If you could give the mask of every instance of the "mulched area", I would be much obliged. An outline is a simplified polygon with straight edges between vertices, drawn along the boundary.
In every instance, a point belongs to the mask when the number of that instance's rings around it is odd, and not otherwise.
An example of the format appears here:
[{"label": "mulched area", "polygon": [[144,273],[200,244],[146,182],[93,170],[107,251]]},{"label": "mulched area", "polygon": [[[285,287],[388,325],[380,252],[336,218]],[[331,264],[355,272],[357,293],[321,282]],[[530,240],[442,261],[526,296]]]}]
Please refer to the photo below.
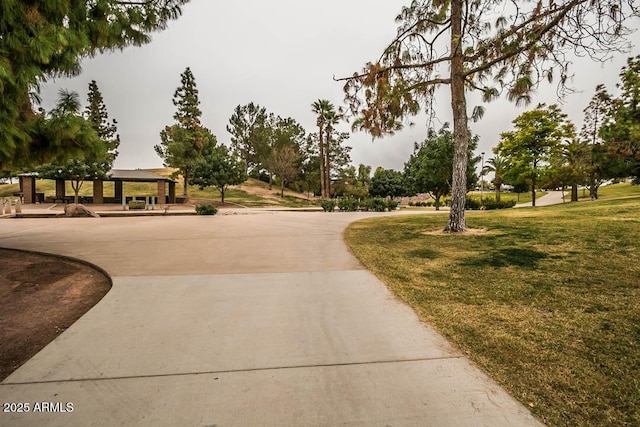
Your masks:
[{"label": "mulched area", "polygon": [[69,327],[100,300],[111,289],[111,280],[105,274],[83,263],[53,256],[4,249],[0,249],[0,382],[4,379]]}]

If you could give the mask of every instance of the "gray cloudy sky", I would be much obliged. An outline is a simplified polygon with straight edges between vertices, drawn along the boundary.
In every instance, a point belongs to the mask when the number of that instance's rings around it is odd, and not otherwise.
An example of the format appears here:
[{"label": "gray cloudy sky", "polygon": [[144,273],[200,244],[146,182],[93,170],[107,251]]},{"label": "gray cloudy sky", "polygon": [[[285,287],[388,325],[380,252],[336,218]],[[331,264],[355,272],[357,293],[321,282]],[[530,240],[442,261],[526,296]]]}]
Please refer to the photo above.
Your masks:
[{"label": "gray cloudy sky", "polygon": [[[101,55],[84,61],[81,75],[72,79],[51,79],[42,89],[43,107],[48,110],[54,105],[59,87],[77,91],[85,102],[89,81],[96,80],[103,95],[111,118],[118,119],[121,144],[115,166],[119,168],[148,168],[163,166],[152,146],[159,143],[159,132],[173,121],[173,94],[180,81],[180,75],[188,65],[192,68],[199,91],[203,122],[223,143],[228,144],[230,137],[225,127],[235,106],[254,102],[283,117],[292,116],[310,132],[315,131],[315,119],[309,104],[320,98],[330,99],[337,107],[343,100],[342,84],[333,81],[332,76],[347,76],[361,69],[366,62],[375,60],[395,34],[394,19],[404,3],[385,0],[329,0],[319,1],[297,0],[238,0],[223,2],[207,0],[193,0],[184,7],[183,16],[170,24],[167,30],[152,35],[152,42],[142,47],[130,47],[123,51]],[[413,149],[413,142],[422,140],[426,132],[426,118],[416,117],[414,126],[385,139],[373,141],[364,133],[354,133],[348,142],[353,148],[351,157],[354,164],[362,163],[401,170]],[[621,54],[604,65],[581,59],[573,68],[576,75],[574,86],[583,91],[565,99],[563,109],[579,127],[582,114],[598,83],[604,83],[613,91],[619,72],[627,57],[640,52],[636,45],[630,54]],[[488,158],[502,131],[509,130],[513,119],[525,109],[501,100],[488,105],[485,117],[471,127],[481,138],[478,152],[485,151]],[[437,98],[437,117],[440,122],[450,121],[448,92],[442,89]],[[555,87],[539,88],[535,102],[556,103]],[[475,103],[472,98],[468,107],[470,112]]]}]

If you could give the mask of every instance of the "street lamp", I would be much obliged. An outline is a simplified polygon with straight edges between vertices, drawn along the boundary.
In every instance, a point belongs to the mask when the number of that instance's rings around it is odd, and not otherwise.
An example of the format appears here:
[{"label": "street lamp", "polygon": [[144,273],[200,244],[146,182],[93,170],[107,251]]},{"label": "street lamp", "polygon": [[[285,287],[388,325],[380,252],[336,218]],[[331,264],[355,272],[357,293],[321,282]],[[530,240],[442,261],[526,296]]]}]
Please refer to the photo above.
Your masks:
[{"label": "street lamp", "polygon": [[481,172],[480,176],[481,182],[481,204],[483,200],[483,199],[484,179],[483,181],[484,171],[484,158],[485,152],[481,152],[482,159],[481,168]]}]

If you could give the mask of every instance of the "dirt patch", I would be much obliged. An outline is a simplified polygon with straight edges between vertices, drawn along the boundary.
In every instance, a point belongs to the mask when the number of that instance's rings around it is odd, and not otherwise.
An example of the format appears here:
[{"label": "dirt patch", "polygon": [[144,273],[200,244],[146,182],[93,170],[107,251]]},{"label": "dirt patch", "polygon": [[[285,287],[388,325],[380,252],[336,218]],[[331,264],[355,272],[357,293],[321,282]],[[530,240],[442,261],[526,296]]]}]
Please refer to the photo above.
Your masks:
[{"label": "dirt patch", "polygon": [[100,300],[107,293],[111,286],[111,280],[103,273],[85,264],[47,255],[0,249],[0,344],[0,382],[4,379],[69,327]]},{"label": "dirt patch", "polygon": [[424,231],[420,234],[429,235],[440,235],[444,236],[455,235],[479,235],[488,233],[487,229],[481,228],[483,229],[467,229],[461,233],[456,233],[446,232],[441,229]]}]

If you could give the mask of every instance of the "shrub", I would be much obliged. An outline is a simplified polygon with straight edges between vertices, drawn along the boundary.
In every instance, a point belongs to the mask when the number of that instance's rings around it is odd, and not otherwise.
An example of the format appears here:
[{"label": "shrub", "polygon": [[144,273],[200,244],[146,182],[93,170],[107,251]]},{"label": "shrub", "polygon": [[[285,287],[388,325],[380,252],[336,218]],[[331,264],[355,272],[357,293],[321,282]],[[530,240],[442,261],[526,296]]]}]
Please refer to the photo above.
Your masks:
[{"label": "shrub", "polygon": [[409,203],[408,201],[408,206],[413,207],[414,205],[414,204],[411,200]]},{"label": "shrub", "polygon": [[146,207],[146,202],[143,200],[132,200],[128,202],[129,209],[138,210],[145,209]]},{"label": "shrub", "polygon": [[205,204],[201,205],[197,205],[195,209],[197,214],[200,215],[215,215],[218,211],[216,207],[212,205],[208,204]]},{"label": "shrub", "polygon": [[339,199],[337,203],[337,205],[341,212],[352,212],[357,211],[359,206],[359,202],[357,199],[350,197],[344,197],[346,198]]},{"label": "shrub", "polygon": [[487,200],[483,200],[483,207],[487,210],[500,209],[511,208],[515,206],[517,201],[513,200],[509,200],[503,201],[498,202],[493,199],[485,199]]},{"label": "shrub", "polygon": [[426,203],[425,201],[424,206],[429,207],[431,207],[435,204],[431,201],[427,202]]},{"label": "shrub", "polygon": [[336,206],[336,201],[332,199],[322,199],[321,201],[320,199],[320,204],[323,209],[324,212],[333,212]]},{"label": "shrub", "polygon": [[366,200],[366,210],[369,210],[377,212],[384,212],[387,208],[387,201],[384,199],[380,197],[375,197]]},{"label": "shrub", "polygon": [[480,209],[481,205],[480,201],[476,199],[468,197],[466,197],[465,208],[465,209],[470,210],[476,210]]},{"label": "shrub", "polygon": [[396,200],[392,199],[391,199],[387,201],[387,208],[390,212],[397,209],[398,205],[398,203]]}]

